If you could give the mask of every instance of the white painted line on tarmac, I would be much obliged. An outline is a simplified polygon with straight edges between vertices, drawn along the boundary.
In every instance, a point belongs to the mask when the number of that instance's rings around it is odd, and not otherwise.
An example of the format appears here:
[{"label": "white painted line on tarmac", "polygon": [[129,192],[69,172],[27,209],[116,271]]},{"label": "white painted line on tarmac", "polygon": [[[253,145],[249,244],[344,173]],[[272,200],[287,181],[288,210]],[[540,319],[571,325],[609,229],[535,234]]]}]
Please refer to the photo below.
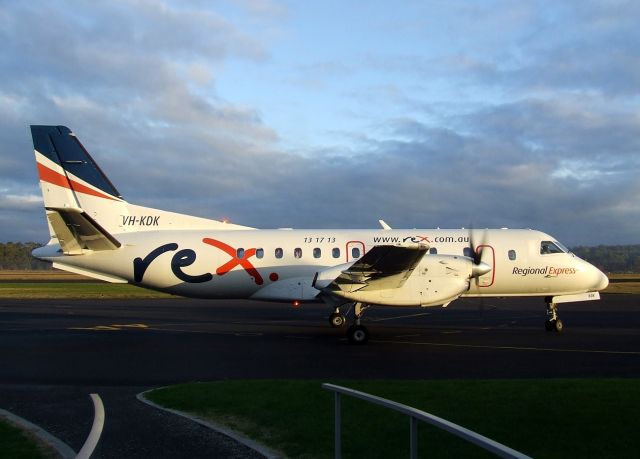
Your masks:
[{"label": "white painted line on tarmac", "polygon": [[90,432],[82,448],[75,459],[89,459],[91,456],[100,439],[104,425],[105,415],[104,406],[101,399],[98,394],[89,394],[94,404],[94,421]]},{"label": "white painted line on tarmac", "polygon": [[433,314],[430,312],[427,312],[423,313],[419,313],[407,315],[389,317],[387,318],[370,319],[367,321],[372,322],[379,322],[392,320],[417,317],[429,315]]},{"label": "white painted line on tarmac", "polygon": [[618,355],[633,355],[640,356],[640,351],[622,351],[600,350],[578,349],[545,348],[529,347],[505,346],[478,345],[464,344],[438,343],[430,342],[408,341],[386,340],[369,340],[372,342],[383,343],[416,345],[423,346],[446,347],[481,349],[504,350],[531,351],[553,352],[576,353],[601,354]]},{"label": "white painted line on tarmac", "polygon": [[75,451],[68,445],[39,426],[6,410],[0,409],[0,417],[25,430],[36,437],[41,441],[52,448],[64,459],[72,459],[76,457]]}]

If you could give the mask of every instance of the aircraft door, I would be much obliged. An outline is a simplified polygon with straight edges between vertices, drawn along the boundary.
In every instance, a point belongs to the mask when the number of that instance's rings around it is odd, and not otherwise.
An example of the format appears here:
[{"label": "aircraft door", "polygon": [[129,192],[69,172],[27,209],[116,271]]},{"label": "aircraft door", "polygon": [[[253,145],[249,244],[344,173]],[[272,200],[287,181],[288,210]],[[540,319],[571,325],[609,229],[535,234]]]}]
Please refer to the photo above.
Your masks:
[{"label": "aircraft door", "polygon": [[492,269],[487,273],[477,278],[477,286],[485,288],[493,285],[495,278],[495,251],[493,247],[489,245],[480,245],[475,249],[478,253],[482,252],[482,257],[481,261],[489,265]]},{"label": "aircraft door", "polygon": [[346,262],[354,261],[360,258],[364,255],[365,250],[365,246],[363,242],[359,241],[348,241],[346,245]]}]

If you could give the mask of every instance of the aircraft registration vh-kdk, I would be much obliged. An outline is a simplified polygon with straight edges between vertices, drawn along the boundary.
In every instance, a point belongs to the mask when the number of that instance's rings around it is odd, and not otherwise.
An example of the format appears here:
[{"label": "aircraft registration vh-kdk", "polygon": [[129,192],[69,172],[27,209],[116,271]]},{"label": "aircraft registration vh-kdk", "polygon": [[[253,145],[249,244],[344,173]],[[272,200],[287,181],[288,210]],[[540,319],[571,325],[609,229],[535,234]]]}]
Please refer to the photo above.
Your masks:
[{"label": "aircraft registration vh-kdk", "polygon": [[353,323],[346,333],[351,343],[365,343],[370,334],[361,322],[363,312],[370,306],[422,307],[447,305],[459,297],[494,297],[541,296],[547,304],[546,331],[561,331],[563,326],[557,312],[557,303],[599,299],[599,292],[607,287],[608,279],[600,270],[571,253],[552,237],[540,231],[504,229],[469,230],[441,229],[392,229],[381,220],[379,230],[301,230],[283,229],[263,230],[134,205],[126,202],[74,134],[64,126],[31,126],[37,166],[51,238],[47,245],[32,252],[35,257],[52,262],[56,268],[115,283],[125,283],[187,297],[227,299],[236,298],[299,303],[323,300],[331,309],[329,320],[332,327],[342,327],[346,324],[345,308],[353,308]]}]

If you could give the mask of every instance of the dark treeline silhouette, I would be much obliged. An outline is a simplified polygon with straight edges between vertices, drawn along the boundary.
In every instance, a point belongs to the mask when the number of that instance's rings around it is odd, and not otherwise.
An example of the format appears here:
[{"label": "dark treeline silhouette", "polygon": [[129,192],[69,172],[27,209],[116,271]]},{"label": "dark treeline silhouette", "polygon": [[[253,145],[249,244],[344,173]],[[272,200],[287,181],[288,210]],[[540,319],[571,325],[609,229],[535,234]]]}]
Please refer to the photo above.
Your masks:
[{"label": "dark treeline silhouette", "polygon": [[608,246],[601,245],[593,247],[576,247],[571,249],[575,254],[596,266],[604,272],[615,273],[640,273],[640,245],[630,245]]},{"label": "dark treeline silhouette", "polygon": [[51,269],[51,263],[44,262],[36,259],[31,256],[31,250],[44,245],[32,242],[22,243],[6,242],[8,243],[0,243],[0,269],[5,270],[46,270]]},{"label": "dark treeline silhouette", "polygon": [[[571,249],[575,254],[593,264],[605,272],[612,273],[640,273],[640,245],[630,245],[608,246],[601,245],[593,247],[576,247]],[[39,247],[43,244],[31,242],[24,243],[16,242],[0,243],[0,269],[9,270],[42,270],[51,269],[51,264],[37,260],[31,256],[31,251],[35,248]]]}]

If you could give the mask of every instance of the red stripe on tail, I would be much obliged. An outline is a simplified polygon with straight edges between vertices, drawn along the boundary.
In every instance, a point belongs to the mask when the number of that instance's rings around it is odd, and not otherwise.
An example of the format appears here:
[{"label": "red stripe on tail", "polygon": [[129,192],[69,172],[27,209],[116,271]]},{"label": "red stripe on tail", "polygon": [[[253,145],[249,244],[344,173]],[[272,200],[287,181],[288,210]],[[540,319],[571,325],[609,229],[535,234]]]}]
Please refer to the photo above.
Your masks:
[{"label": "red stripe on tail", "polygon": [[65,176],[43,165],[38,162],[37,165],[40,180],[46,182],[82,193],[110,200],[117,200],[110,196],[102,193],[101,193],[75,181],[69,179]]}]

